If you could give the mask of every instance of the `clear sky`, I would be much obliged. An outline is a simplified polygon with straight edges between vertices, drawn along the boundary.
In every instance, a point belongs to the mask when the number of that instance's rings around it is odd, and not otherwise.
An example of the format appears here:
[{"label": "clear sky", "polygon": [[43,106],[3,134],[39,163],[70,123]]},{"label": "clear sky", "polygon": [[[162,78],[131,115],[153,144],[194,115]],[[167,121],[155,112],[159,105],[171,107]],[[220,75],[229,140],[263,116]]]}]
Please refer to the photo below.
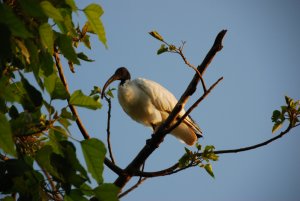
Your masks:
[{"label": "clear sky", "polygon": [[[278,1],[240,1],[236,0],[220,1],[202,1],[192,0],[188,1],[170,0],[160,1],[156,0],[148,1],[129,0],[125,1],[112,1],[96,1],[103,6],[105,12],[102,18],[106,30],[109,48],[107,49],[93,36],[91,51],[87,50],[87,54],[96,62],[83,64],[76,68],[76,74],[66,73],[71,90],[82,89],[87,95],[94,85],[102,86],[118,67],[126,66],[134,77],[142,77],[156,81],[169,89],[178,99],[195,73],[186,66],[178,55],[169,54],[155,55],[160,43],[147,33],[152,30],[157,30],[169,42],[179,45],[182,41],[186,41],[185,54],[189,61],[195,65],[200,63],[210,48],[218,32],[228,28],[224,41],[224,48],[214,59],[204,77],[208,86],[223,75],[224,79],[199,107],[191,115],[203,130],[204,138],[199,140],[202,145],[214,145],[217,150],[238,148],[258,143],[275,136],[271,132],[272,125],[271,118],[272,112],[284,104],[284,96],[288,95],[296,99],[300,99],[300,49],[300,2],[296,0]],[[211,201],[266,200],[279,201],[283,200],[295,201],[300,199],[300,128],[298,127],[283,138],[267,146],[247,152],[236,154],[221,155],[219,161],[212,163],[216,179],[211,178],[205,171],[199,168],[189,169],[175,175],[146,180],[144,184],[123,199],[125,201],[180,201],[184,200],[191,201],[206,200]],[[115,157],[119,166],[125,167],[144,145],[151,133],[149,129],[131,120],[122,110],[116,98],[112,101],[113,107],[111,124],[112,144]],[[174,165],[184,152],[184,145],[171,136],[167,136],[163,144],[146,162],[146,171],[158,170]],[[78,110],[91,136],[105,140],[107,107],[105,102],[102,110],[92,111],[82,109]],[[117,176],[106,168],[105,173],[105,182],[113,182]],[[188,106],[202,93],[199,86],[196,96],[189,101]],[[74,126],[71,131],[80,139],[79,130]],[[90,1],[81,1],[78,5],[83,9]],[[118,87],[115,82],[112,87]]]}]

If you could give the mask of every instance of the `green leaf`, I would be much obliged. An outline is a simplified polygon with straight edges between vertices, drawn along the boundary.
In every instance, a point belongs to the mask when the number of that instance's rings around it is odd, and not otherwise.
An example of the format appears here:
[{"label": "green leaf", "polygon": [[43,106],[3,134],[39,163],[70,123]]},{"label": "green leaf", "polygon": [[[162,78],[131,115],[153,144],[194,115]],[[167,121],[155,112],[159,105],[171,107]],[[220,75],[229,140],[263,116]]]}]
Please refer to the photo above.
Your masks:
[{"label": "green leaf", "polygon": [[16,151],[14,147],[14,143],[12,134],[11,130],[10,125],[4,114],[0,113],[0,132],[1,130],[0,139],[0,150],[1,148],[4,152],[13,156],[16,156]]},{"label": "green leaf", "polygon": [[164,45],[166,44],[162,44],[160,48],[160,49],[157,50],[157,55],[159,55],[163,53],[168,51],[168,48]]},{"label": "green leaf", "polygon": [[186,153],[186,154],[183,155],[179,160],[179,168],[183,168],[187,166],[189,164],[190,160],[190,155]]},{"label": "green leaf", "polygon": [[92,62],[96,60],[89,59],[83,52],[79,52],[81,53],[77,53],[77,57],[82,60],[89,62]]},{"label": "green leaf", "polygon": [[42,50],[39,54],[39,59],[41,67],[43,73],[46,77],[50,75],[54,72],[54,64],[52,56],[49,52],[43,51]]},{"label": "green leaf", "polygon": [[274,133],[282,127],[283,122],[278,122],[274,123],[274,124],[272,128],[272,133]]},{"label": "green leaf", "polygon": [[61,113],[60,117],[65,118],[70,120],[75,121],[76,119],[71,112],[70,112],[65,108],[64,107],[61,111]]},{"label": "green leaf", "polygon": [[52,28],[48,23],[43,23],[39,28],[39,33],[41,40],[42,43],[45,49],[47,49],[50,54],[52,55],[54,51],[54,38]]},{"label": "green leaf", "polygon": [[212,168],[212,165],[210,164],[206,164],[204,167],[204,168],[211,177],[215,178],[214,175]]},{"label": "green leaf", "polygon": [[57,21],[62,21],[64,20],[63,17],[57,8],[56,8],[48,1],[42,1],[40,4],[40,5],[42,8],[42,9],[47,16]]},{"label": "green leaf", "polygon": [[71,95],[69,103],[70,104],[77,106],[84,107],[90,109],[97,110],[95,109],[100,109],[102,106],[100,102],[96,101],[91,97],[84,95],[82,91],[81,90],[77,90]]},{"label": "green leaf", "polygon": [[21,79],[23,85],[25,90],[26,90],[27,94],[29,97],[31,101],[36,108],[38,108],[43,105],[42,104],[43,98],[41,92],[39,91],[29,83],[25,77],[20,73]]},{"label": "green leaf", "polygon": [[15,38],[15,42],[21,53],[24,57],[25,60],[27,64],[30,64],[30,55],[28,50],[26,46],[23,41],[16,39]]},{"label": "green leaf", "polygon": [[96,95],[97,94],[101,94],[101,90],[98,86],[94,86],[93,90],[91,90],[91,92],[89,96]]},{"label": "green leaf", "polygon": [[41,167],[42,167],[53,176],[57,178],[61,178],[60,177],[58,173],[55,169],[51,164],[51,154],[53,153],[53,149],[50,145],[46,145],[41,148],[41,149],[36,152],[35,157],[36,160]]},{"label": "green leaf", "polygon": [[66,4],[67,4],[71,7],[72,11],[76,11],[78,9],[74,0],[66,0]]},{"label": "green leaf", "polygon": [[79,65],[80,63],[77,57],[77,55],[73,47],[72,42],[72,38],[66,35],[62,34],[58,34],[57,42],[60,49],[65,58],[67,58],[70,62],[71,60],[74,64],[78,64]]},{"label": "green leaf", "polygon": [[94,189],[94,192],[97,199],[103,201],[116,201],[120,200],[118,198],[119,188],[117,187],[113,184],[102,184]]},{"label": "green leaf", "polygon": [[12,105],[9,110],[9,115],[11,118],[12,119],[16,119],[19,115],[19,113],[17,109],[14,105]]},{"label": "green leaf", "polygon": [[272,122],[277,122],[277,121],[280,117],[281,116],[281,112],[279,110],[275,110],[274,112],[273,110],[273,114],[271,118],[272,120]]},{"label": "green leaf", "polygon": [[77,35],[72,19],[72,13],[70,9],[68,8],[59,8],[59,10],[62,15],[64,19],[63,21],[55,21],[57,25],[63,34],[65,34],[73,37],[77,37]]},{"label": "green leaf", "polygon": [[98,184],[100,184],[104,181],[102,176],[103,172],[103,165],[106,152],[105,146],[100,140],[93,138],[87,140],[81,141],[81,145],[83,153],[87,166],[88,170],[91,174],[94,179],[96,180]]},{"label": "green leaf", "polygon": [[66,89],[61,80],[57,77],[56,73],[53,73],[53,74],[49,76],[44,79],[44,84],[46,89],[50,95],[50,96],[52,100],[56,99],[65,100],[69,98],[70,97]]},{"label": "green leaf", "polygon": [[37,2],[36,0],[18,0],[18,2],[21,6],[24,11],[31,16],[35,17],[40,18],[46,17],[43,12],[42,8],[41,7]]},{"label": "green leaf", "polygon": [[101,6],[93,3],[84,8],[84,10],[83,10],[86,16],[93,31],[97,34],[99,39],[104,45],[107,49],[107,41],[104,27],[100,18],[100,17],[104,12]]},{"label": "green leaf", "polygon": [[14,36],[20,37],[25,39],[33,36],[27,29],[25,25],[14,13],[11,9],[10,7],[9,7],[5,4],[1,3],[0,6],[0,23],[6,24],[7,25]]},{"label": "green leaf", "polygon": [[69,195],[65,195],[64,197],[64,201],[90,201],[86,198],[85,198],[83,193],[78,189],[72,189]]},{"label": "green leaf", "polygon": [[156,31],[153,31],[149,32],[150,35],[158,40],[163,41],[164,41],[163,37]]}]

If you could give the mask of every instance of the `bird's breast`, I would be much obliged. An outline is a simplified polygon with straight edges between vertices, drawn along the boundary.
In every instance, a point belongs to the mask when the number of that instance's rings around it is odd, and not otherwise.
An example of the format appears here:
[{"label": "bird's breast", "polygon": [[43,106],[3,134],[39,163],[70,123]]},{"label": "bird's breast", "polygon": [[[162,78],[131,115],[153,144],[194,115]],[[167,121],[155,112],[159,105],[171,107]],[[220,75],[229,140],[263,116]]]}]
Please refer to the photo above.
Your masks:
[{"label": "bird's breast", "polygon": [[125,112],[134,120],[146,126],[151,126],[151,124],[156,124],[156,123],[161,121],[161,115],[159,111],[155,108],[151,101],[150,97],[141,89],[132,82],[128,81],[130,82],[126,82],[118,87],[118,99],[120,104]]}]

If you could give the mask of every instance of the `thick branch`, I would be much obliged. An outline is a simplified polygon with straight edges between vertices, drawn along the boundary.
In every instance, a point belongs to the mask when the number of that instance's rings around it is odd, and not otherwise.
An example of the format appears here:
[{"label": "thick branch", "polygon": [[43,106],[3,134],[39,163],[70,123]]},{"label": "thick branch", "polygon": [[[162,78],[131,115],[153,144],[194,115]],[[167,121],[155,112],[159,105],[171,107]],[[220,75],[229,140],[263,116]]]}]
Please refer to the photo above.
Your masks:
[{"label": "thick branch", "polygon": [[[189,98],[195,91],[200,78],[196,72],[194,77],[183,94],[165,122],[160,125],[152,136],[152,137],[138,154],[133,160],[125,169],[125,174],[119,176],[115,182],[114,181],[115,185],[122,189],[135,173],[141,166],[145,161],[160,144],[163,140],[167,133],[166,131],[172,123],[176,118],[183,107]],[[218,51],[222,50],[222,41],[226,33],[225,29],[218,34],[214,43],[212,47],[206,56],[201,65],[198,66],[197,70],[203,75],[205,70],[212,60]]]},{"label": "thick branch", "polygon": [[209,89],[205,91],[203,95],[193,104],[179,120],[171,127],[166,131],[169,133],[178,126],[179,126],[181,122],[182,124],[182,122],[192,111],[193,110],[199,105],[199,103],[203,101],[207,96],[215,87],[223,78],[224,77],[222,77],[218,79]]}]

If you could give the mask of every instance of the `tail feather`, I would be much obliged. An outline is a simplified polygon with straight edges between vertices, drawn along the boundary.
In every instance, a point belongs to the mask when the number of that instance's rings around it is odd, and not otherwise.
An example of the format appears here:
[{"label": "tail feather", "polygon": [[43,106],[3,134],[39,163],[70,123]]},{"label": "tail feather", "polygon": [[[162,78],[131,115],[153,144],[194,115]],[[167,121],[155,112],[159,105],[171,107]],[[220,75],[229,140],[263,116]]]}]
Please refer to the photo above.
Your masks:
[{"label": "tail feather", "polygon": [[188,145],[192,146],[193,145],[194,145],[198,138],[202,137],[202,132],[199,126],[193,121],[191,117],[188,116],[179,126],[174,129],[171,133],[181,141],[182,141]]}]

